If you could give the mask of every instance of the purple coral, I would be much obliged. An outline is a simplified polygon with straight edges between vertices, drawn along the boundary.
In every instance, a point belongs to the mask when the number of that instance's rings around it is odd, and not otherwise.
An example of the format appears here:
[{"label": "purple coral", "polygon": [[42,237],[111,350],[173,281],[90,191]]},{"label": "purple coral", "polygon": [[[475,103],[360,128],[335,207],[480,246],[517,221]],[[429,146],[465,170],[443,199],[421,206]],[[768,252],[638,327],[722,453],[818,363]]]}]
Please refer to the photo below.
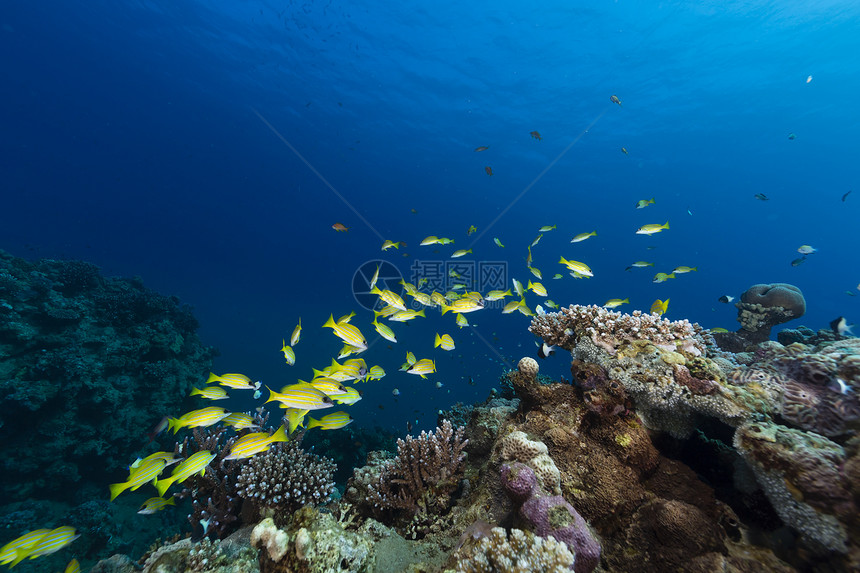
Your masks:
[{"label": "purple coral", "polygon": [[512,464],[504,464],[500,470],[501,483],[511,498],[517,503],[521,503],[520,514],[524,520],[531,524],[535,534],[541,537],[552,537],[568,546],[576,554],[573,568],[576,573],[590,573],[599,563],[601,551],[600,545],[589,529],[584,519],[562,496],[551,496],[538,487],[535,472],[528,466],[519,462]]},{"label": "purple coral", "polygon": [[503,486],[511,498],[518,503],[523,503],[531,496],[537,482],[536,476],[533,470],[528,466],[519,462],[510,465],[504,464],[501,468],[500,473]]}]

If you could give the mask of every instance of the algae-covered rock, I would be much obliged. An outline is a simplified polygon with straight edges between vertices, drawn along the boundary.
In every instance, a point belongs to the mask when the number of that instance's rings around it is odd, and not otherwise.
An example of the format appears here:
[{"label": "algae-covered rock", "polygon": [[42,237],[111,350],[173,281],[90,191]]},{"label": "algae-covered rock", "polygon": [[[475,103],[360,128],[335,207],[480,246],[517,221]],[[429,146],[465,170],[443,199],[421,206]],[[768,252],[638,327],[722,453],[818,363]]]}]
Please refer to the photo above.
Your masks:
[{"label": "algae-covered rock", "polygon": [[120,478],[136,452],[145,445],[145,436],[165,414],[176,411],[195,383],[208,372],[215,351],[201,344],[196,332],[198,325],[189,308],[176,298],[161,295],[144,287],[141,280],[103,277],[96,266],[82,261],[40,260],[32,263],[0,251],[0,357],[0,440],[4,445],[0,483],[0,495],[7,503],[28,498],[40,498],[77,503],[74,494],[106,487],[107,479]]}]

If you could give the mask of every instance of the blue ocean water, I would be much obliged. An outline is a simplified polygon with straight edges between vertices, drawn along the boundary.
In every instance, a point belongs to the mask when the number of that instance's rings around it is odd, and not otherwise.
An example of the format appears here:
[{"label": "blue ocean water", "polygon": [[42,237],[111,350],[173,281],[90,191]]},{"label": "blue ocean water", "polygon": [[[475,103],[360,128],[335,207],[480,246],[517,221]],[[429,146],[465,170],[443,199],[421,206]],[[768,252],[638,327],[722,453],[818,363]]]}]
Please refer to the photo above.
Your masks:
[{"label": "blue ocean water", "polygon": [[[557,225],[532,250],[550,298],[560,304],[601,304],[610,298],[631,298],[621,310],[648,309],[655,299],[671,299],[667,317],[735,329],[735,308],[717,301],[722,294],[737,296],[753,283],[789,282],[803,289],[808,315],[787,325],[825,328],[837,315],[860,322],[856,137],[860,129],[860,34],[860,4],[841,2],[548,2],[536,7],[514,2],[95,2],[6,3],[0,18],[3,202],[0,211],[0,247],[18,256],[87,259],[111,275],[141,276],[146,285],[195,306],[204,342],[218,347],[217,371],[243,372],[274,387],[308,376],[338,352],[342,343],[321,325],[329,317],[359,311],[354,323],[374,342],[370,312],[361,308],[353,295],[353,277],[366,261],[390,260],[408,280],[429,262],[448,262],[455,247],[473,249],[458,262],[503,262],[505,277],[527,281],[526,250],[542,225]],[[433,427],[438,408],[483,399],[506,367],[535,351],[526,316],[487,310],[467,315],[475,327],[457,329],[450,314],[393,325],[399,344],[376,341],[364,357],[389,373],[383,380],[361,385],[365,398],[351,409],[357,425]],[[397,371],[407,351],[437,360],[437,373],[424,380]],[[286,366],[279,349],[301,316],[304,329],[295,367]],[[559,256],[588,263],[595,278],[572,280],[558,263]],[[656,285],[650,277],[682,264],[699,270]],[[449,354],[432,348],[434,333],[451,333],[458,348]],[[633,233],[641,224],[668,222],[671,229],[648,237]],[[454,246],[419,247],[427,234],[454,238]],[[545,362],[549,376],[570,376],[566,359]],[[803,243],[819,249],[798,267],[789,265]],[[570,245],[574,234],[595,230],[598,236]],[[637,259],[656,263],[653,268],[624,270]],[[379,250],[384,239],[408,243],[399,249]],[[656,204],[637,211],[636,201],[654,197]],[[331,229],[337,221],[350,228],[345,234]],[[528,294],[531,308],[544,299]]]}]

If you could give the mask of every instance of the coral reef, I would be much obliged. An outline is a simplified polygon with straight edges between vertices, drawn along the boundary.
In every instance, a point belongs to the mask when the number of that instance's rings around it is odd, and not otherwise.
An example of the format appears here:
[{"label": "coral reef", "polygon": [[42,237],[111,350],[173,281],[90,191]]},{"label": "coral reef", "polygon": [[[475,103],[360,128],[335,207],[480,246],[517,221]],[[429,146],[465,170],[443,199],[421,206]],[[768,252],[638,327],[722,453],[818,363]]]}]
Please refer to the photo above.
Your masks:
[{"label": "coral reef", "polygon": [[519,513],[539,537],[551,537],[565,544],[575,555],[574,572],[579,573],[589,573],[598,565],[600,558],[600,545],[579,513],[560,495],[549,495],[539,484],[538,478],[530,466],[517,462],[511,465],[502,465],[500,474],[503,487],[515,502],[520,505]]},{"label": "coral reef", "polygon": [[361,504],[366,499],[376,517],[387,523],[394,524],[407,531],[412,538],[422,537],[431,531],[440,530],[441,520],[451,507],[452,497],[458,488],[462,476],[465,457],[463,450],[469,441],[463,439],[463,428],[454,429],[449,420],[443,420],[434,432],[423,432],[416,438],[409,436],[397,442],[398,449],[396,458],[377,464],[377,472],[356,471],[356,476],[348,483],[346,499]]},{"label": "coral reef", "polygon": [[480,539],[468,552],[464,551],[455,569],[456,573],[516,573],[526,571],[538,571],[548,573],[563,573],[570,570],[575,558],[564,544],[551,538],[545,539],[517,529],[512,529],[509,534],[502,528],[496,527],[491,530],[489,535]]},{"label": "coral reef", "polygon": [[772,328],[777,325],[802,316],[807,308],[802,292],[795,286],[783,283],[773,284],[756,284],[746,290],[735,305],[738,309],[738,321],[741,325],[740,335],[751,343],[758,343],[768,339]]},{"label": "coral reef", "polygon": [[308,504],[315,505],[327,503],[335,489],[333,478],[336,467],[330,459],[305,452],[296,441],[274,444],[267,452],[254,456],[241,466],[236,479],[237,494],[255,507],[255,514],[260,515],[264,513],[272,514],[278,523],[283,523],[291,513]]},{"label": "coral reef", "polygon": [[[142,444],[141,437],[188,394],[194,382],[209,369],[214,350],[202,345],[196,334],[197,324],[188,305],[146,289],[139,279],[105,278],[94,265],[79,261],[44,260],[29,262],[0,251],[0,355],[7,357],[0,362],[0,439],[5,444],[0,495],[7,501],[38,497],[75,503],[74,493],[104,487],[106,473],[119,475]],[[129,406],[146,403],[146,408]]]}]

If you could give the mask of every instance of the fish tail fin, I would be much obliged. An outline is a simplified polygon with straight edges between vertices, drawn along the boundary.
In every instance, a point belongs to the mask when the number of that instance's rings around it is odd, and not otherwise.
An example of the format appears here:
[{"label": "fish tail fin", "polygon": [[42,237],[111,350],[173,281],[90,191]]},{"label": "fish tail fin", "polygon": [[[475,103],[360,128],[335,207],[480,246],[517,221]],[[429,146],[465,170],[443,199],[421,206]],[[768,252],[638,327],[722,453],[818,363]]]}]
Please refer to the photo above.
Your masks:
[{"label": "fish tail fin", "polygon": [[451,310],[451,306],[450,306],[443,304],[442,306],[442,310],[441,315],[443,315],[449,311]]},{"label": "fish tail fin", "polygon": [[121,493],[127,488],[127,483],[115,483],[109,485],[110,495],[110,501],[112,501]]},{"label": "fish tail fin", "polygon": [[168,417],[167,421],[168,427],[169,430],[173,431],[174,434],[176,434],[180,428],[179,427],[179,419],[175,418]]},{"label": "fish tail fin", "polygon": [[416,316],[426,317],[425,311],[422,307],[422,309],[417,312],[416,311]]},{"label": "fish tail fin", "polygon": [[219,376],[212,372],[210,372],[206,382],[208,384],[219,380]]},{"label": "fish tail fin", "polygon": [[322,426],[321,422],[311,417],[309,417],[309,421],[307,425],[308,430],[313,428]]},{"label": "fish tail fin", "polygon": [[669,222],[667,221],[663,226],[664,229],[668,229],[670,228],[669,226]]},{"label": "fish tail fin", "polygon": [[270,438],[270,442],[286,442],[288,439],[283,425],[280,425],[278,428]]},{"label": "fish tail fin", "polygon": [[164,494],[173,482],[172,478],[169,477],[159,481],[155,485],[159,496],[163,497]]},{"label": "fish tail fin", "polygon": [[334,328],[336,324],[333,318],[333,315],[330,314],[330,316],[328,320],[324,323],[323,327],[325,327]]},{"label": "fish tail fin", "polygon": [[436,348],[440,346],[442,342],[441,339],[440,335],[437,333],[435,335],[434,344],[434,348]]},{"label": "fish tail fin", "polygon": [[271,393],[266,403],[273,401],[277,401],[277,399],[278,393],[272,390],[267,386],[266,385],[267,390]]}]

